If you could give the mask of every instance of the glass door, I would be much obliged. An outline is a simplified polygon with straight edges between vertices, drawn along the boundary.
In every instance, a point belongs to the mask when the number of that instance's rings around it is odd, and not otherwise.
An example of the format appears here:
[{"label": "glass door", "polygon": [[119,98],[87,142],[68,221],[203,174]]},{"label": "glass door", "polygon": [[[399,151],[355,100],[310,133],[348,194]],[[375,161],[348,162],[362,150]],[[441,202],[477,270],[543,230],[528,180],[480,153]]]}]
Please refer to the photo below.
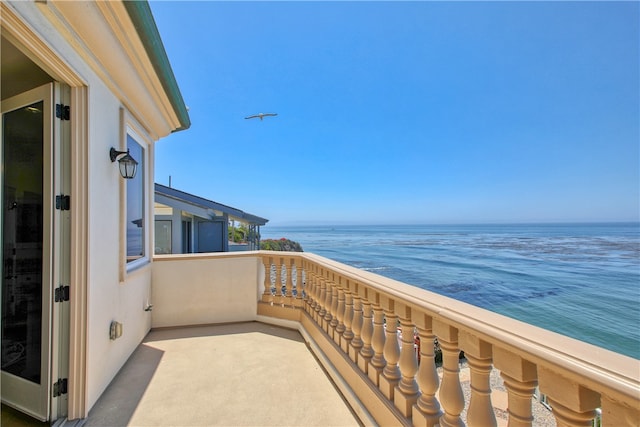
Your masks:
[{"label": "glass door", "polygon": [[1,336],[2,342],[1,369],[1,396],[4,403],[44,421],[49,419],[50,360],[52,265],[51,237],[53,204],[52,183],[52,84],[31,90],[2,102],[2,173],[0,214],[2,218],[2,287]]}]

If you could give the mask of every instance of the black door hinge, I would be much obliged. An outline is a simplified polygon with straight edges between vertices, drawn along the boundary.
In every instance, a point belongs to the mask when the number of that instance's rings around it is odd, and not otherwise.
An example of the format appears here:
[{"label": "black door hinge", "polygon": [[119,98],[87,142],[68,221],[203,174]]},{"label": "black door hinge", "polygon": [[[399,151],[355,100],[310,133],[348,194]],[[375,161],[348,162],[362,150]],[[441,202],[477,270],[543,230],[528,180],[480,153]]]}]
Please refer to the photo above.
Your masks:
[{"label": "black door hinge", "polygon": [[70,208],[70,196],[68,195],[58,195],[57,194],[55,203],[56,205],[56,209],[61,210],[69,210]]},{"label": "black door hinge", "polygon": [[63,379],[58,379],[58,381],[53,384],[53,397],[57,397],[64,394],[67,394],[67,387],[68,379],[66,378],[61,378]]},{"label": "black door hinge", "polygon": [[56,288],[55,287],[54,296],[54,301],[56,302],[60,302],[69,301],[70,297],[70,293],[69,286],[60,285],[60,287]]},{"label": "black door hinge", "polygon": [[62,120],[70,120],[70,107],[62,104],[56,104],[56,117]]}]

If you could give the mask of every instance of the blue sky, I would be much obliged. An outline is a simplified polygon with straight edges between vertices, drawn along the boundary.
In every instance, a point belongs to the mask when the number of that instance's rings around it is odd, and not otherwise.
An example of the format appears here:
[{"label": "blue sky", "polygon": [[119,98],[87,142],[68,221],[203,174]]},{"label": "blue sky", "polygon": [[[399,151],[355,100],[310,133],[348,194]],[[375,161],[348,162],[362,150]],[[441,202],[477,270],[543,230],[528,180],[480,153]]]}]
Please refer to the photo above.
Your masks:
[{"label": "blue sky", "polygon": [[[171,175],[173,187],[270,219],[272,225],[337,224],[640,221],[640,173],[639,2],[216,2],[150,1],[151,7],[192,121],[191,128],[162,139],[156,146],[155,181],[167,185]],[[245,121],[246,116],[261,112],[276,112],[279,116]]]}]

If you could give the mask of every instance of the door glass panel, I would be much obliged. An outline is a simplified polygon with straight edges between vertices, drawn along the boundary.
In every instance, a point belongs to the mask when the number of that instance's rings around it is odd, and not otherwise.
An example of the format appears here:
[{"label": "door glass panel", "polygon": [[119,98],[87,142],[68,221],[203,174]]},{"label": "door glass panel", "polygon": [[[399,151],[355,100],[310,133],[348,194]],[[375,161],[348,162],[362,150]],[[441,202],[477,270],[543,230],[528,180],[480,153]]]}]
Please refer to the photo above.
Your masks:
[{"label": "door glass panel", "polygon": [[2,202],[3,233],[2,310],[2,370],[39,384],[41,379],[42,300],[43,233],[43,101],[3,114],[3,152],[4,168]]}]

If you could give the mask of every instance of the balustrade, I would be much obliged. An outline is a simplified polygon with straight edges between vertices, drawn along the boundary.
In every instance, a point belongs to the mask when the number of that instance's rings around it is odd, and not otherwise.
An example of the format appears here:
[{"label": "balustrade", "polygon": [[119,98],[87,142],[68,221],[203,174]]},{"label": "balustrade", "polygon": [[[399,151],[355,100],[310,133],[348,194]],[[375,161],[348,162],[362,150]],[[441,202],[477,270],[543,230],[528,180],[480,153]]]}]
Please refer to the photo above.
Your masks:
[{"label": "balustrade", "polygon": [[371,303],[367,299],[360,301],[363,309],[363,325],[361,335],[363,345],[361,348],[358,358],[358,365],[365,374],[369,374],[369,366],[375,353],[372,346],[373,334],[373,308]]},{"label": "balustrade", "polygon": [[374,353],[368,369],[369,378],[373,381],[376,386],[380,386],[380,377],[384,368],[386,365],[386,361],[383,354],[385,342],[384,313],[382,307],[377,304],[372,304],[373,312],[373,332],[371,342],[371,346]]},{"label": "balustrade", "polygon": [[335,329],[334,340],[340,347],[343,338],[342,336],[345,330],[344,320],[345,300],[345,294],[343,288],[339,285],[336,287],[337,291],[337,296],[335,300],[336,308]]},{"label": "balustrade", "polygon": [[394,403],[405,417],[410,417],[412,414],[412,409],[419,396],[419,388],[415,377],[418,369],[415,345],[415,327],[411,320],[411,309],[406,306],[402,306],[398,312],[402,314],[399,317],[401,332],[401,344],[399,365],[399,369],[401,373],[401,378],[394,396]]},{"label": "balustrade", "polygon": [[[492,404],[491,375],[495,365],[504,382],[508,404],[508,422],[510,427],[531,426],[534,422],[532,410],[536,388],[546,395],[559,426],[590,426],[598,408],[602,408],[602,426],[634,424],[640,415],[638,395],[640,391],[638,377],[608,378],[608,371],[597,364],[580,361],[591,357],[585,352],[571,357],[572,348],[555,348],[538,344],[541,332],[536,328],[536,340],[525,340],[498,322],[516,322],[474,307],[465,312],[470,306],[395,282],[387,287],[380,284],[389,280],[361,274],[358,270],[311,255],[274,255],[262,251],[261,259],[265,271],[264,290],[260,298],[260,303],[299,309],[334,343],[334,347],[387,403],[385,407],[394,412],[400,423],[418,426],[497,426],[496,412]],[[469,371],[469,401],[465,401],[460,374],[459,354],[463,350]],[[436,362],[436,342],[442,353],[441,380]],[[556,343],[561,341],[556,334],[542,330],[542,335]],[[427,296],[438,301],[439,305],[431,305]],[[514,330],[524,326],[513,323]]]},{"label": "balustrade", "polygon": [[432,317],[422,314],[417,316],[413,316],[418,333],[419,353],[420,361],[416,379],[420,391],[420,395],[412,412],[413,420],[415,425],[430,427],[437,425],[442,414],[436,395],[439,385],[439,378],[437,372],[435,360],[435,336],[432,330]]},{"label": "balustrade", "polygon": [[352,334],[352,338],[349,342],[349,348],[348,352],[351,359],[355,364],[359,365],[359,354],[363,346],[363,341],[361,337],[363,322],[363,311],[361,298],[357,292],[352,295],[353,301],[353,320],[351,326]]},{"label": "balustrade", "polygon": [[354,334],[352,330],[352,325],[354,313],[353,300],[352,295],[348,288],[344,290],[345,304],[343,320],[344,328],[342,335],[341,346],[344,353],[349,354],[349,350],[350,344],[354,337]]},{"label": "balustrade", "polygon": [[395,389],[401,378],[400,370],[398,366],[398,362],[400,357],[400,352],[398,340],[398,317],[393,310],[393,301],[385,301],[385,308],[384,313],[386,318],[385,329],[385,344],[383,350],[384,357],[387,362],[383,370],[383,375],[380,379],[380,388],[386,397],[393,402]]}]

